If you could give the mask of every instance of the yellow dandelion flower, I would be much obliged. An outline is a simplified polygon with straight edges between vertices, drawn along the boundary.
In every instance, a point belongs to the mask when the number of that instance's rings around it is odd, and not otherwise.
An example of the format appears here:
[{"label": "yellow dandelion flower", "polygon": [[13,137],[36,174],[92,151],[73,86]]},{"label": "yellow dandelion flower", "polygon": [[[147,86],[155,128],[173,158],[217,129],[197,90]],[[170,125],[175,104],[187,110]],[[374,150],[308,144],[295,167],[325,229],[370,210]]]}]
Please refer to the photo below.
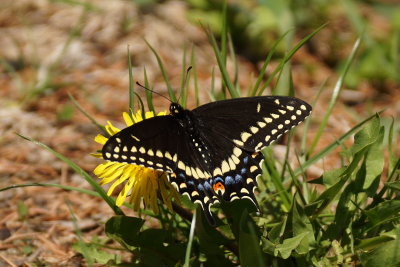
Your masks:
[{"label": "yellow dandelion flower", "polygon": [[[173,197],[179,204],[179,195],[175,188],[168,181],[166,174],[163,172],[155,170],[132,164],[117,162],[104,162],[97,166],[94,171],[95,175],[102,179],[100,184],[104,185],[113,182],[107,193],[110,196],[118,185],[124,184],[116,200],[116,205],[120,206],[124,203],[125,199],[129,196],[128,202],[132,204],[134,211],[139,210],[141,201],[143,199],[144,206],[151,209],[156,215],[160,211],[157,202],[158,195],[162,201],[172,212],[172,201]],[[139,111],[131,117],[128,113],[124,112],[123,116],[125,123],[128,127],[143,120],[142,112]],[[109,123],[105,127],[110,136],[114,135],[121,130]],[[109,139],[101,135],[97,135],[94,140],[98,143],[104,145]],[[154,112],[145,112],[145,118],[149,118],[154,117]],[[94,156],[102,158],[101,153],[95,153]],[[161,112],[156,115],[161,116],[166,115],[166,112]]]}]

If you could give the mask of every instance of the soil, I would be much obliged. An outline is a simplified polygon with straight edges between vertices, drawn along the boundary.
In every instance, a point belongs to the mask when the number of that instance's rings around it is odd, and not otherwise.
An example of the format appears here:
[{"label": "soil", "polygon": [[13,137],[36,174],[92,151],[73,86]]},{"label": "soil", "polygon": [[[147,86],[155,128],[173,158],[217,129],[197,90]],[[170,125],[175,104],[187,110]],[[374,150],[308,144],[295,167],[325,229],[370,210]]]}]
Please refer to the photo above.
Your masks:
[{"label": "soil", "polygon": [[[93,139],[100,132],[71,102],[69,94],[102,125],[109,121],[123,128],[122,112],[127,111],[129,79],[127,61],[127,49],[131,53],[134,80],[144,83],[143,73],[145,68],[152,88],[160,94],[168,95],[162,74],[155,58],[145,40],[159,52],[174,89],[180,87],[182,75],[182,51],[186,47],[188,56],[191,48],[195,47],[201,104],[208,103],[213,70],[217,65],[213,50],[203,29],[187,20],[188,6],[182,1],[163,1],[145,8],[137,6],[131,1],[94,0],[85,2],[34,0],[1,0],[0,9],[0,188],[29,183],[51,183],[91,189],[85,180],[52,154],[33,143],[22,139],[18,134],[40,141],[73,161],[90,174],[101,161],[89,154],[101,148]],[[19,266],[33,266],[38,263],[56,266],[79,266],[85,262],[73,246],[78,240],[77,230],[81,231],[86,242],[95,237],[105,240],[104,224],[114,213],[101,199],[81,193],[52,187],[32,186],[0,191],[0,265]],[[312,140],[327,109],[338,74],[337,61],[348,57],[357,34],[332,14],[331,23],[295,54],[291,63],[293,79],[297,97],[312,102],[320,87],[325,87],[313,111],[308,140]],[[392,117],[398,120],[400,112],[399,83],[387,80],[378,83],[365,79],[354,88],[344,87],[323,135],[316,148],[317,152],[334,141],[366,117],[385,109],[381,116],[388,120]],[[263,61],[250,60],[244,55],[238,55],[239,83],[243,89],[250,87]],[[323,172],[340,166],[339,149],[308,169],[307,179],[318,178]],[[365,8],[364,13],[373,13],[373,26],[389,32],[390,23],[371,10]],[[168,109],[169,101],[154,95],[155,108],[160,111]],[[285,139],[273,147],[277,158],[285,157]],[[341,48],[335,50],[333,41],[339,32],[342,39]],[[194,108],[195,103],[192,90],[187,107]],[[308,33],[298,31],[294,37],[297,42]],[[279,62],[275,58],[267,70],[269,74]],[[216,72],[216,85],[221,83],[220,75]],[[142,89],[135,88],[140,96],[146,95]],[[116,243],[108,241],[109,247],[119,247]],[[130,255],[122,253],[122,257],[129,262]],[[233,72],[232,61],[228,61],[228,69]],[[294,147],[298,147],[300,139],[297,135]],[[133,211],[125,209],[127,215],[136,215]],[[291,154],[296,165],[295,148]],[[351,138],[345,145],[351,145]]]}]

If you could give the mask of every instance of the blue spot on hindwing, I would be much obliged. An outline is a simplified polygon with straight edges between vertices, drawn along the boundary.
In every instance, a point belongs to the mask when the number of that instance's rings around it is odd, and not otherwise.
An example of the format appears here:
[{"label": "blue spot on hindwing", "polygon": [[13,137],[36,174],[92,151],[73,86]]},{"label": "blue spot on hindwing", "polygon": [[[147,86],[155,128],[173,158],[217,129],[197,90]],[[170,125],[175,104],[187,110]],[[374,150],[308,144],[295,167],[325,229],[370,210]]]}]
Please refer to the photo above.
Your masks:
[{"label": "blue spot on hindwing", "polygon": [[243,175],[246,174],[247,170],[246,168],[242,168],[241,171],[242,176]]},{"label": "blue spot on hindwing", "polygon": [[242,182],[243,178],[241,175],[237,174],[236,173],[235,180],[236,185],[237,184]]},{"label": "blue spot on hindwing", "polygon": [[244,164],[247,165],[249,160],[249,158],[247,155],[243,160]]},{"label": "blue spot on hindwing", "polygon": [[225,181],[225,185],[233,185],[235,182],[232,176],[226,176]]},{"label": "blue spot on hindwing", "polygon": [[204,191],[204,188],[202,184],[198,184],[197,188],[199,189],[197,190],[201,192]]},{"label": "blue spot on hindwing", "polygon": [[204,181],[204,185],[203,183],[205,189],[208,191],[212,190],[212,188],[209,182],[207,180],[205,183]]}]

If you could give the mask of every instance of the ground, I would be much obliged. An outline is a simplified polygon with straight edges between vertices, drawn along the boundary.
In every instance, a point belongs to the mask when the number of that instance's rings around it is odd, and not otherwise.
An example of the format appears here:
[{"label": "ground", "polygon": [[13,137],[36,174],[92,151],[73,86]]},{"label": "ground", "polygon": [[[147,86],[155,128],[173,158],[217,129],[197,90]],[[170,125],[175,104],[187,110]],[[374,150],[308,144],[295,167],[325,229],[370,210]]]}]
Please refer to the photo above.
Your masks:
[{"label": "ground", "polygon": [[[208,92],[211,86],[212,70],[217,64],[204,30],[187,20],[188,5],[181,1],[166,1],[143,8],[128,1],[91,0],[86,2],[34,0],[2,0],[0,8],[0,188],[27,183],[52,183],[90,189],[85,180],[49,152],[17,136],[20,134],[42,142],[72,160],[90,174],[100,161],[89,154],[101,148],[92,140],[100,131],[72,104],[68,94],[72,95],[83,108],[104,125],[108,120],[122,127],[122,112],[127,110],[129,80],[127,62],[127,49],[131,52],[134,80],[143,82],[143,71],[145,67],[151,86],[160,94],[167,95],[166,87],[156,60],[145,40],[157,50],[163,61],[174,88],[180,88],[183,49],[195,46],[200,93],[200,103],[210,102]],[[101,199],[77,192],[50,187],[37,187],[33,186],[0,191],[0,210],[3,215],[0,221],[0,264],[33,266],[33,262],[43,262],[50,265],[79,266],[81,260],[72,246],[77,240],[76,227],[83,232],[84,239],[89,240],[94,236],[104,237],[104,222],[114,213]],[[315,107],[310,130],[310,140],[315,133],[331,98],[333,88],[340,72],[329,57],[347,58],[356,37],[338,17],[332,16],[330,23],[307,45],[298,51],[292,61],[292,73],[297,97],[312,102],[320,86],[326,87]],[[384,109],[382,116],[387,118],[400,116],[400,104],[399,84],[390,80],[378,83],[366,79],[350,89],[345,85],[329,121],[327,130],[318,144],[316,152],[335,140],[367,116]],[[238,57],[240,70],[239,77],[242,88],[248,88],[262,64],[262,60],[255,61],[240,53]],[[308,170],[308,179],[316,178],[326,170],[339,167],[340,161],[338,150],[322,162],[317,163]],[[383,32],[388,31],[389,21],[365,7],[362,12],[371,14],[372,21],[371,25]],[[168,109],[169,102],[155,95],[156,110]],[[340,33],[344,46],[342,50],[334,50],[332,40]],[[284,155],[286,146],[282,143],[275,146],[276,157]],[[304,33],[299,32],[294,36],[297,41],[304,37]],[[269,74],[279,62],[275,60],[268,69]],[[189,108],[195,107],[194,99],[189,97]],[[220,75],[216,74],[216,84],[220,84]],[[144,92],[138,87],[137,92],[143,96]],[[127,210],[127,214],[134,215],[132,211]],[[76,217],[77,227],[72,217]]]}]

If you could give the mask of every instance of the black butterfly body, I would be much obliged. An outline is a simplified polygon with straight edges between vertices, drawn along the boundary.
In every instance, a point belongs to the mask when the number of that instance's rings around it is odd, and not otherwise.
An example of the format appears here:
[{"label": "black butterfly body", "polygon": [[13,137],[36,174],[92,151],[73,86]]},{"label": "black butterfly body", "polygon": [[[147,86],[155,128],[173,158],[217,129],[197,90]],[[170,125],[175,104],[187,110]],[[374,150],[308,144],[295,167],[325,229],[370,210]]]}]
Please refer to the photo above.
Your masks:
[{"label": "black butterfly body", "polygon": [[131,163],[167,172],[171,183],[182,195],[186,195],[195,203],[200,204],[209,222],[214,225],[214,220],[210,211],[210,207],[221,200],[228,201],[239,199],[249,199],[258,208],[257,202],[254,196],[254,191],[257,185],[256,179],[261,173],[261,165],[264,158],[260,152],[263,148],[269,145],[283,134],[304,120],[310,113],[312,109],[310,105],[296,98],[279,96],[260,96],[217,101],[200,106],[190,111],[182,108],[178,103],[170,103],[170,115],[158,116],[144,120],[122,130],[109,138],[102,150],[103,158],[110,161]]}]

